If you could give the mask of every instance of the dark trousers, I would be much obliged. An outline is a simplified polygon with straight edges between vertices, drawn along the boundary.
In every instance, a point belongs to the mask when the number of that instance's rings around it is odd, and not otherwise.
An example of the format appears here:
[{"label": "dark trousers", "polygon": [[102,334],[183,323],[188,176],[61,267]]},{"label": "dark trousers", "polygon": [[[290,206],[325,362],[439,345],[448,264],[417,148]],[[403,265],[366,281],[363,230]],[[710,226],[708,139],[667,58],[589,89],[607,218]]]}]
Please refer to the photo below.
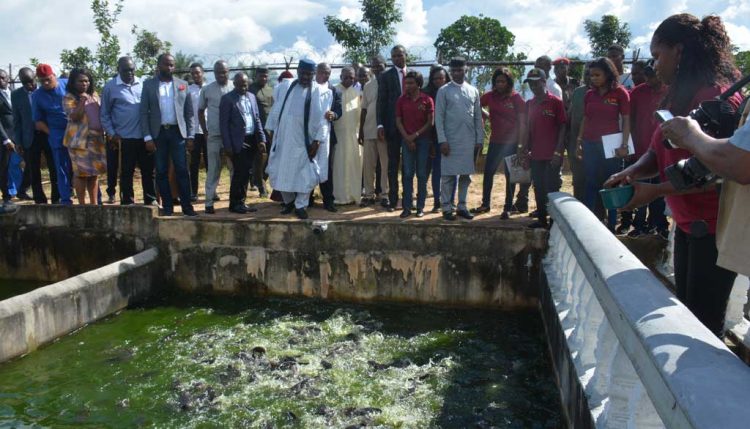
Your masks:
[{"label": "dark trousers", "polygon": [[190,176],[191,192],[193,196],[197,195],[199,183],[199,170],[201,159],[201,155],[203,155],[204,163],[204,169],[207,168],[207,149],[206,138],[204,134],[195,134],[194,138],[193,147],[190,153],[190,165],[189,172]]},{"label": "dark trousers", "polygon": [[548,198],[547,194],[551,192],[558,192],[561,186],[560,166],[553,166],[549,160],[531,160],[531,174],[535,192],[535,197],[537,208],[537,218],[542,222],[547,222],[547,206]]},{"label": "dark trousers", "polygon": [[106,192],[108,196],[113,197],[116,195],[116,191],[118,175],[119,161],[119,148],[113,148],[108,142],[106,145],[107,171],[107,185]]},{"label": "dark trousers", "polygon": [[30,175],[30,185],[32,190],[35,203],[40,204],[47,204],[47,197],[42,186],[41,163],[41,157],[44,155],[51,184],[51,195],[53,204],[58,204],[60,200],[57,181],[57,174],[51,149],[49,144],[47,135],[39,131],[35,131],[31,147],[24,152],[27,169]]},{"label": "dark trousers", "polygon": [[388,147],[388,177],[389,193],[388,197],[390,206],[394,208],[396,207],[399,199],[399,185],[398,180],[399,166],[401,154],[401,140],[397,135],[387,137]]},{"label": "dark trousers", "polygon": [[121,205],[127,205],[134,204],[134,187],[133,178],[136,165],[139,169],[141,174],[141,181],[143,192],[144,204],[149,205],[156,199],[156,193],[154,175],[155,155],[146,150],[144,141],[141,139],[121,139],[122,160],[120,184],[121,192]]},{"label": "dark trousers", "polygon": [[[632,222],[633,227],[644,232],[654,228],[659,231],[667,229],[669,225],[665,213],[666,204],[664,198],[660,197],[652,201],[646,206],[640,207],[635,210],[635,215]],[[658,178],[653,178],[651,179],[643,180],[643,182],[657,184],[661,182]]]},{"label": "dark trousers", "polygon": [[[507,156],[513,155],[516,151],[516,144],[493,144],[491,143],[488,148],[488,152],[485,161],[485,165],[483,179],[483,189],[482,206],[487,207],[491,207],[491,193],[494,181],[494,176],[497,170]],[[504,211],[509,212],[513,207],[513,198],[516,187],[516,183],[511,183],[508,169],[504,167],[505,185],[505,194]],[[531,184],[520,184],[518,193],[516,197],[516,208],[523,211],[528,210],[528,195]]]},{"label": "dark trousers", "polygon": [[250,178],[250,173],[257,150],[256,139],[254,135],[246,135],[244,143],[240,152],[236,152],[232,154],[233,173],[231,177],[230,188],[230,207],[238,207],[244,204],[247,192],[248,185]]},{"label": "dark trousers", "polygon": [[156,140],[156,149],[155,158],[156,168],[156,179],[165,214],[173,214],[173,196],[171,192],[168,175],[169,160],[171,159],[174,166],[175,175],[178,183],[179,197],[183,212],[191,212],[193,209],[190,199],[191,195],[190,191],[189,174],[186,157],[186,142],[180,133],[179,129],[176,125],[168,127],[162,127],[160,131],[159,136]]},{"label": "dark trousers", "polygon": [[434,146],[434,157],[428,159],[428,165],[427,172],[429,177],[431,174],[431,184],[435,208],[441,206],[440,200],[441,196],[441,154],[439,145],[435,139],[433,139],[430,144]]},{"label": "dark trousers", "polygon": [[[601,219],[604,215],[604,211],[599,194],[599,190],[601,190],[605,181],[613,174],[622,170],[622,159],[618,158],[605,158],[602,141],[583,141],[583,162],[585,174],[585,193],[584,204],[596,215]],[[617,219],[617,210],[608,210],[607,216],[607,222],[610,229],[614,229]]]},{"label": "dark trousers", "polygon": [[268,193],[265,186],[265,170],[267,166],[268,156],[266,152],[262,153],[256,150],[255,156],[253,158],[252,170],[253,174],[252,178],[254,185],[258,188],[260,195],[264,195]]},{"label": "dark trousers", "polygon": [[320,191],[322,195],[323,201],[324,206],[333,206],[334,202],[333,173],[333,162],[335,149],[335,145],[331,145],[328,160],[328,180],[324,182],[319,185]]},{"label": "dark trousers", "polygon": [[11,154],[6,145],[0,142],[0,188],[2,195],[3,201],[10,201],[11,197],[8,188],[9,166],[10,154]]},{"label": "dark trousers", "polygon": [[569,165],[571,171],[573,186],[573,196],[580,201],[584,201],[586,185],[585,180],[585,172],[583,166],[583,160],[577,157],[576,149],[577,139],[570,139],[571,141],[567,148],[567,153]]},{"label": "dark trousers", "polygon": [[709,329],[717,336],[722,336],[726,309],[736,274],[716,265],[718,254],[714,235],[707,235],[703,237],[695,237],[676,227],[674,246],[674,264],[677,298]]}]

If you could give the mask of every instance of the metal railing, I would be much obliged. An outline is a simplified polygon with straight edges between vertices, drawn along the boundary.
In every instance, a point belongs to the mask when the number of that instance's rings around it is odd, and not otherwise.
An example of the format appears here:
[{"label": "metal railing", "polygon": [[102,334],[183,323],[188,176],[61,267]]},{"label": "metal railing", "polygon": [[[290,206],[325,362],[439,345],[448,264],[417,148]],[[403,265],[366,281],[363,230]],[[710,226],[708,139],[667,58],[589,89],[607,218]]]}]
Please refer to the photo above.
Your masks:
[{"label": "metal railing", "polygon": [[550,212],[554,222],[550,235],[549,248],[544,264],[545,275],[580,387],[584,393],[593,424],[601,428],[747,428],[750,422],[750,369],[691,314],[618,239],[614,237],[588,209],[568,194],[550,193]]}]

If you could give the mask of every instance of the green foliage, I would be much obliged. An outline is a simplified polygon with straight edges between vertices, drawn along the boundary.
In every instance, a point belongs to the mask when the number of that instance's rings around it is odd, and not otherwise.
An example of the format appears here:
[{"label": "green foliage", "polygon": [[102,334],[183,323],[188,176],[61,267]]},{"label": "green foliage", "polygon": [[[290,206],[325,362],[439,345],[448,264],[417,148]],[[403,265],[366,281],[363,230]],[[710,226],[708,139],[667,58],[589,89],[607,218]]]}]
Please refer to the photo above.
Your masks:
[{"label": "green foliage", "polygon": [[60,60],[63,70],[69,71],[75,68],[85,68],[91,70],[95,61],[94,56],[89,48],[83,47],[78,47],[73,50],[64,49],[60,55]]},{"label": "green foliage", "polygon": [[131,28],[131,33],[136,36],[136,43],[134,46],[132,54],[136,63],[138,76],[151,75],[154,73],[156,67],[158,54],[169,52],[172,46],[170,42],[159,39],[156,32],[151,32],[144,29],[140,29],[135,25]]},{"label": "green foliage", "polygon": [[368,63],[371,57],[379,53],[392,42],[395,31],[394,24],[402,21],[402,13],[396,4],[396,0],[360,0],[362,7],[363,16],[360,24],[347,20],[343,20],[332,15],[324,17],[324,23],[328,31],[346,50],[345,57],[346,61]]},{"label": "green foliage", "polygon": [[749,74],[750,74],[750,51],[739,51],[734,54],[735,58],[736,64],[743,76]]},{"label": "green foliage", "polygon": [[620,23],[619,19],[613,15],[603,15],[600,22],[589,20],[584,21],[584,27],[589,39],[592,50],[593,57],[600,57],[605,56],[609,47],[613,45],[619,45],[626,49],[628,48],[632,36],[628,23]]},{"label": "green foliage", "polygon": [[[463,56],[469,61],[511,61],[522,60],[526,58],[525,53],[513,54],[509,53],[515,41],[515,36],[496,19],[482,16],[468,16],[464,15],[448,27],[442,28],[434,44],[437,51],[437,58],[440,63],[444,63],[456,56]],[[467,81],[475,81],[478,87],[483,88],[491,79],[494,67],[479,66],[470,68],[467,75]]]},{"label": "green foliage", "polygon": [[112,29],[117,22],[123,8],[123,0],[117,0],[111,5],[109,0],[92,0],[91,7],[93,13],[95,26],[101,37],[95,56],[95,65],[92,70],[94,74],[98,87],[103,87],[104,83],[116,74],[117,62],[120,55],[120,49],[119,38],[113,34]]},{"label": "green foliage", "polygon": [[29,62],[33,68],[37,67],[40,62],[40,60],[36,57],[31,57],[29,60]]}]

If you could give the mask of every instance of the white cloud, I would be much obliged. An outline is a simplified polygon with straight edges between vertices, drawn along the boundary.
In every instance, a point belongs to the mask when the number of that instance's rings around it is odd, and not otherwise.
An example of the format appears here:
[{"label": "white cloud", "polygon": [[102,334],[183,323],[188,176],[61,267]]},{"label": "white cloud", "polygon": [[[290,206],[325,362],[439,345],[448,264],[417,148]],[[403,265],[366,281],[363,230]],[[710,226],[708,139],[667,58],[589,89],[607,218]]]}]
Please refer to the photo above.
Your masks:
[{"label": "white cloud", "polygon": [[395,38],[397,43],[412,47],[427,46],[432,45],[432,40],[428,37],[427,22],[427,13],[424,8],[422,0],[398,0],[402,11],[402,22],[396,26],[397,34]]}]

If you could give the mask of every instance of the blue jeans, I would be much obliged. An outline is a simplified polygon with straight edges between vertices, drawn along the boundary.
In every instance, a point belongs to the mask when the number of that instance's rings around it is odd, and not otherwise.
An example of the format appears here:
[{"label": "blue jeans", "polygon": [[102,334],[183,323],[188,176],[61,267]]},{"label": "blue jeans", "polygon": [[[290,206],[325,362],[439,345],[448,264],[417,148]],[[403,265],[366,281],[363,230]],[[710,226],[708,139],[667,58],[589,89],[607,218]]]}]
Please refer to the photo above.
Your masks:
[{"label": "blue jeans", "polygon": [[177,126],[173,126],[169,128],[162,128],[158,137],[155,141],[156,145],[156,179],[162,202],[163,209],[166,214],[171,214],[173,211],[173,197],[171,194],[168,177],[168,168],[169,160],[171,157],[174,167],[175,173],[178,183],[180,203],[182,207],[183,213],[192,211],[191,194],[187,164],[185,139],[181,135]]},{"label": "blue jeans", "polygon": [[[603,187],[604,182],[613,174],[622,170],[623,159],[615,158],[606,159],[604,153],[601,141],[584,141],[582,146],[583,148],[583,159],[585,179],[585,193],[584,204],[594,213],[601,218],[603,212],[599,192]],[[607,217],[607,222],[610,229],[614,229],[617,221],[617,210],[608,210]]]},{"label": "blue jeans", "polygon": [[[483,177],[483,184],[482,207],[490,207],[491,201],[491,194],[494,181],[494,176],[498,168],[504,161],[505,157],[512,155],[516,152],[516,144],[496,144],[490,143],[485,161],[485,165]],[[508,169],[504,168],[505,181],[506,185],[505,190],[505,194],[504,211],[509,212],[513,207],[513,197],[516,188],[516,184],[510,182]],[[523,210],[528,209],[528,195],[530,184],[521,184],[516,199],[516,205],[518,209]]]},{"label": "blue jeans", "polygon": [[418,138],[416,141],[416,150],[412,151],[407,147],[406,141],[402,142],[402,174],[403,198],[402,205],[404,209],[411,209],[413,204],[413,180],[416,171],[417,181],[417,210],[424,210],[427,193],[427,165],[429,161],[429,148],[432,143],[430,138]]},{"label": "blue jeans", "polygon": [[52,155],[57,177],[57,183],[60,199],[60,203],[64,205],[72,205],[72,166],[67,147],[58,147],[52,149]]}]

